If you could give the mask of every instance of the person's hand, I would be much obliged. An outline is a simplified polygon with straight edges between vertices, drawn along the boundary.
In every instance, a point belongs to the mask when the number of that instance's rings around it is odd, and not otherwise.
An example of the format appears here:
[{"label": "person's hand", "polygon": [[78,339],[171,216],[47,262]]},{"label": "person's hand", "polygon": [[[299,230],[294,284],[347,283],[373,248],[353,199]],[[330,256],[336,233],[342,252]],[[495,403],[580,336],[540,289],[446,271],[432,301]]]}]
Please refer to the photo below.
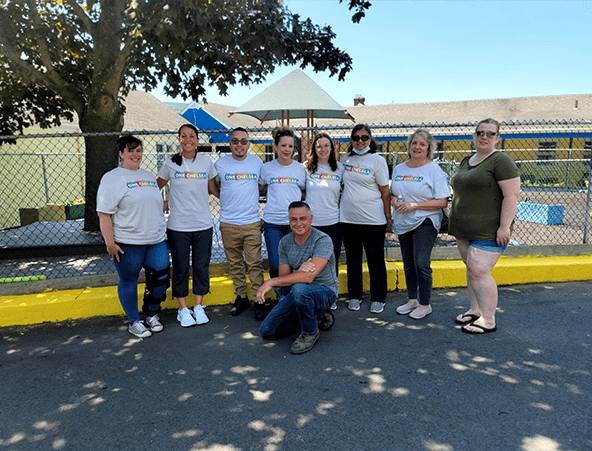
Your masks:
[{"label": "person's hand", "polygon": [[399,213],[403,214],[414,210],[417,209],[417,203],[415,202],[402,202],[398,204],[397,204],[395,208],[395,210]]},{"label": "person's hand", "polygon": [[312,258],[309,258],[306,262],[305,261],[297,271],[306,272],[314,272],[316,268],[316,265],[312,262]]},{"label": "person's hand", "polygon": [[270,279],[266,281],[265,281],[258,291],[256,295],[256,301],[260,304],[264,304],[265,302],[265,297],[266,293],[270,291],[272,287],[271,282],[270,284]]},{"label": "person's hand", "polygon": [[496,241],[499,246],[501,246],[505,245],[509,243],[511,234],[509,226],[505,227],[500,226],[496,234]]},{"label": "person's hand", "polygon": [[393,218],[391,217],[387,217],[387,222],[386,226],[387,228],[387,232],[388,234],[391,230],[392,232],[393,224]]},{"label": "person's hand", "polygon": [[390,200],[391,207],[396,208],[398,200],[398,197],[392,197]]},{"label": "person's hand", "polygon": [[120,259],[119,254],[124,254],[124,252],[118,245],[114,243],[111,243],[106,245],[109,256],[114,260],[117,260],[117,262],[120,262]]}]

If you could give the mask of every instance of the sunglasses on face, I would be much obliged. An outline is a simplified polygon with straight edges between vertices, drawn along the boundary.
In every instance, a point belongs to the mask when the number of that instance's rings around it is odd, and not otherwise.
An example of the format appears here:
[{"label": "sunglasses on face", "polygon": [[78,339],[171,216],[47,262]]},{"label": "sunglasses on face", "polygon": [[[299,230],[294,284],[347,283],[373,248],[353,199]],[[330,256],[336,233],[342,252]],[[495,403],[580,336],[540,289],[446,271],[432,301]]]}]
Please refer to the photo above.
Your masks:
[{"label": "sunglasses on face", "polygon": [[248,139],[242,139],[240,140],[236,138],[232,138],[231,141],[232,144],[240,144],[238,143],[245,145],[249,143]]},{"label": "sunglasses on face", "polygon": [[475,134],[477,137],[481,137],[485,136],[488,138],[492,138],[496,136],[498,134],[495,132],[490,131],[486,132],[481,130],[477,131],[476,130]]},{"label": "sunglasses on face", "polygon": [[362,136],[356,135],[355,135],[350,139],[355,142],[361,141],[360,140],[364,142],[370,140],[370,136],[366,135],[360,135]]}]

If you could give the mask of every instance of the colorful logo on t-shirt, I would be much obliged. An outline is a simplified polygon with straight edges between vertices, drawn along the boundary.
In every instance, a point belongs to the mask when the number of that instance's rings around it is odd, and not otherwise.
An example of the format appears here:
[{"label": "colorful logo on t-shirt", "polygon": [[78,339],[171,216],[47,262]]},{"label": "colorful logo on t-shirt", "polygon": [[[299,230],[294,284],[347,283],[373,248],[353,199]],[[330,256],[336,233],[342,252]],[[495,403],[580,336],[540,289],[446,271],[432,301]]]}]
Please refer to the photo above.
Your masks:
[{"label": "colorful logo on t-shirt", "polygon": [[424,178],[423,176],[400,175],[396,176],[395,175],[394,181],[397,182],[401,181],[402,182],[422,182]]},{"label": "colorful logo on t-shirt", "polygon": [[331,181],[336,181],[340,182],[341,178],[339,174],[324,173],[314,173],[309,175],[311,180],[316,180],[320,181],[324,180]]},{"label": "colorful logo on t-shirt", "polygon": [[254,173],[248,174],[250,173],[237,173],[233,174],[225,174],[224,179],[230,181],[253,181],[251,180],[257,181],[258,179],[258,175]]},{"label": "colorful logo on t-shirt", "polygon": [[289,177],[273,177],[269,179],[269,184],[289,184],[298,185],[299,181],[297,178]]},{"label": "colorful logo on t-shirt", "polygon": [[349,172],[352,172],[357,173],[363,175],[367,175],[367,176],[371,175],[371,169],[369,168],[364,168],[351,165],[347,165],[346,168]]},{"label": "colorful logo on t-shirt", "polygon": [[173,178],[178,179],[190,179],[207,180],[207,175],[205,172],[177,171],[174,174]]},{"label": "colorful logo on t-shirt", "polygon": [[128,182],[126,184],[129,189],[137,188],[142,187],[146,187],[157,188],[157,186],[156,182],[152,181],[144,180],[140,180],[136,181]]}]

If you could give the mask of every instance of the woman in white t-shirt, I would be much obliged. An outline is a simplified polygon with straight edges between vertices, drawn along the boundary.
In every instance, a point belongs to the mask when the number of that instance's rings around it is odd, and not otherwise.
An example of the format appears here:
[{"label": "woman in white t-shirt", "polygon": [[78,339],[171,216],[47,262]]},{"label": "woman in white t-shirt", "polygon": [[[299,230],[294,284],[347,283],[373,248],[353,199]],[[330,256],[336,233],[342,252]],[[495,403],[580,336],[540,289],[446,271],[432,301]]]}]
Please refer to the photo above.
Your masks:
[{"label": "woman in white t-shirt", "polygon": [[[313,218],[312,226],[327,234],[333,242],[336,266],[336,275],[339,276],[339,260],[342,244],[342,234],[339,222],[339,203],[344,166],[337,160],[333,143],[329,135],[325,133],[321,133],[314,136],[309,157],[304,165],[306,170],[306,201],[310,207]],[[336,310],[338,305],[334,301],[330,309]]]},{"label": "woman in white t-shirt", "polygon": [[[171,253],[173,266],[172,285],[172,295],[177,298],[179,305],[177,319],[183,328],[199,324],[204,324],[209,321],[202,306],[203,296],[209,292],[209,269],[211,254],[213,226],[209,203],[209,192],[219,198],[219,190],[215,182],[217,173],[210,158],[202,154],[197,154],[198,135],[196,127],[191,124],[184,124],[179,130],[180,152],[167,160],[158,172],[157,177],[158,187],[162,188],[170,181],[169,200],[170,214],[167,229],[168,242]],[[189,270],[190,250],[192,256],[191,261],[193,269],[193,285],[192,289],[195,299],[194,311],[188,309],[186,299],[189,293]]]},{"label": "woman in white t-shirt", "polygon": [[418,129],[408,138],[407,149],[408,161],[398,165],[393,169],[391,188],[392,197],[394,231],[399,237],[409,301],[396,309],[398,314],[407,314],[414,319],[421,319],[433,312],[430,303],[432,284],[431,254],[442,220],[442,209],[447,206],[449,194],[448,177],[432,159],[436,144],[433,137],[427,130]]},{"label": "woman in white t-shirt", "polygon": [[[282,237],[291,231],[288,216],[288,208],[291,202],[301,201],[306,179],[304,166],[291,158],[294,152],[295,134],[290,128],[278,127],[272,131],[273,141],[273,150],[278,158],[262,165],[260,181],[260,189],[267,187],[267,200],[263,213],[264,235],[268,257],[270,278],[277,277],[279,264],[279,243]],[[255,303],[255,318],[262,321],[265,317],[265,310],[263,304]]]},{"label": "woman in white t-shirt", "polygon": [[[128,332],[140,338],[145,338],[164,329],[157,316],[161,309],[160,305],[166,298],[166,290],[169,285],[169,255],[165,240],[165,221],[163,213],[163,200],[154,175],[139,167],[143,157],[142,141],[128,134],[118,140],[119,156],[122,161],[122,166],[108,172],[102,177],[97,194],[97,210],[101,230],[109,255],[114,261],[119,278],[118,285],[118,296],[129,322]],[[141,268],[145,268],[146,286],[142,310],[146,315],[146,324],[139,320],[137,286]]]},{"label": "woman in white t-shirt", "polygon": [[370,278],[370,313],[381,313],[384,309],[387,292],[387,280],[384,247],[386,231],[391,225],[389,182],[389,174],[386,160],[376,153],[377,146],[372,137],[370,126],[363,124],[358,124],[353,128],[348,152],[342,160],[345,170],[343,176],[343,190],[340,207],[340,219],[347,262],[349,302],[347,307],[351,310],[359,310],[363,297],[363,274],[362,270],[363,256],[362,249],[365,250]]}]

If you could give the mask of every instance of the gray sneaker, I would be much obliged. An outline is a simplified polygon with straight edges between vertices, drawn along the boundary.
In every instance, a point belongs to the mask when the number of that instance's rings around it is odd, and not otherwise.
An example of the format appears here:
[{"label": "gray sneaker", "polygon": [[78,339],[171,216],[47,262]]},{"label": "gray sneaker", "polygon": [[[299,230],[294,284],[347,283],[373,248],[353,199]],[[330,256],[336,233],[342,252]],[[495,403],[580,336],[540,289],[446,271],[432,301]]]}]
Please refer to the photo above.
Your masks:
[{"label": "gray sneaker", "polygon": [[348,309],[353,310],[351,311],[356,311],[360,309],[360,304],[361,306],[362,300],[360,299],[350,299],[348,303]]},{"label": "gray sneaker", "polygon": [[312,349],[314,345],[317,341],[320,335],[318,328],[314,333],[309,335],[302,333],[300,335],[294,342],[291,346],[291,353],[296,354],[302,354],[307,352]]},{"label": "gray sneaker", "polygon": [[384,310],[385,304],[384,302],[379,302],[375,301],[374,303],[373,301],[370,307],[370,312],[373,313],[377,314],[382,312]]},{"label": "gray sneaker", "polygon": [[146,318],[146,322],[151,332],[159,332],[163,330],[163,326],[159,319],[158,315],[153,315],[155,316],[150,316]]},{"label": "gray sneaker", "polygon": [[330,307],[330,310],[334,311],[337,310],[338,307],[336,301],[334,301]]},{"label": "gray sneaker", "polygon": [[128,330],[130,333],[139,338],[146,338],[151,336],[152,334],[144,325],[141,321],[136,321],[129,325]]}]

